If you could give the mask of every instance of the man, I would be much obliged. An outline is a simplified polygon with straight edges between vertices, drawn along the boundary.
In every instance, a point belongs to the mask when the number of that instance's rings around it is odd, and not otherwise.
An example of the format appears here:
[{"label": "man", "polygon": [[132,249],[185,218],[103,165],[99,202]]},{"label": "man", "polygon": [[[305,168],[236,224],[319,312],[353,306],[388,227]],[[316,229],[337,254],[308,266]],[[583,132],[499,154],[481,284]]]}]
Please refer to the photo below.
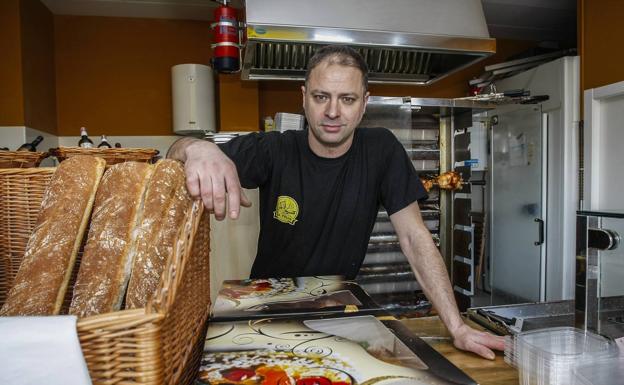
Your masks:
[{"label": "man", "polygon": [[227,208],[232,219],[237,219],[241,205],[250,206],[240,187],[260,188],[261,229],[258,244],[258,251],[251,273],[253,277],[299,276],[341,274],[353,279],[361,266],[379,206],[384,206],[397,233],[401,247],[427,297],[431,300],[454,339],[455,346],[493,360],[494,354],[489,348],[503,350],[503,339],[477,331],[465,325],[459,314],[444,263],[420,215],[418,200],[425,199],[426,194],[412,165],[400,143],[387,129],[357,128],[364,114],[369,95],[367,88],[368,69],[362,57],[353,49],[343,46],[328,46],[319,50],[309,62],[305,84],[302,88],[303,105],[308,123],[308,130],[279,133],[253,133],[235,139],[220,147],[212,143],[190,138],[181,139],[172,146],[168,156],[184,161],[189,193],[202,199],[207,209],[213,212],[219,221],[225,217]]}]

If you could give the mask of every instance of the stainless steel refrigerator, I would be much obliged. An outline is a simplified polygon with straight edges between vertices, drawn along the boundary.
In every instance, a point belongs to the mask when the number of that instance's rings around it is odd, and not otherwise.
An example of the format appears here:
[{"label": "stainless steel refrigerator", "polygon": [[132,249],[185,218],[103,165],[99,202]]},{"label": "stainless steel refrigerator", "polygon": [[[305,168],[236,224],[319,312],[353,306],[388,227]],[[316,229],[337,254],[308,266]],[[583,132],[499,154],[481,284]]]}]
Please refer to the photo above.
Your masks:
[{"label": "stainless steel refrigerator", "polygon": [[488,281],[492,304],[574,299],[575,247],[575,212],[578,207],[579,87],[578,57],[563,57],[497,83],[498,91],[522,88],[531,91],[531,95],[549,95],[548,101],[534,105],[507,105],[488,111],[491,145],[489,171],[490,193],[489,206],[489,260]]}]

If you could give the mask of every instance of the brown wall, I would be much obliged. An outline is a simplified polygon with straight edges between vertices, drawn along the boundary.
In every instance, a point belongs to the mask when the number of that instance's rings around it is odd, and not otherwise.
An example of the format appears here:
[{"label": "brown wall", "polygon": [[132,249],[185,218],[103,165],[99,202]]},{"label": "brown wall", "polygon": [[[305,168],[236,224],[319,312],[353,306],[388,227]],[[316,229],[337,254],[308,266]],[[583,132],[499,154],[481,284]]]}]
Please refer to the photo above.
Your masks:
[{"label": "brown wall", "polygon": [[219,103],[220,131],[258,131],[260,122],[259,111],[259,90],[258,83],[254,81],[241,81],[238,74],[224,74],[218,76],[219,82]]},{"label": "brown wall", "polygon": [[23,100],[25,125],[32,128],[55,134],[57,125],[54,50],[54,21],[52,13],[38,0],[21,0],[21,28]]},{"label": "brown wall", "polygon": [[581,89],[585,90],[624,80],[624,22],[624,0],[580,0],[581,51]]},{"label": "brown wall", "polygon": [[[452,98],[466,96],[468,92],[468,80],[481,75],[484,66],[495,63],[505,61],[509,56],[534,46],[534,42],[507,40],[497,40],[497,53],[486,59],[470,67],[449,76],[429,86],[418,86],[373,84],[369,86],[371,95],[380,96],[404,96],[438,98]],[[283,81],[265,82],[260,83],[260,91],[259,112],[261,117],[273,116],[280,111],[285,112],[302,113],[301,82]]]},{"label": "brown wall", "polygon": [[77,135],[81,126],[87,127],[90,135],[172,135],[171,68],[175,64],[190,63],[209,64],[210,55],[209,22],[153,19],[71,16],[57,16],[55,18],[56,68],[58,119],[59,135]]},{"label": "brown wall", "polygon": [[20,20],[19,12],[20,12],[19,0],[2,0],[0,3],[0,52],[2,52],[0,66],[0,126],[24,126],[24,112],[23,105],[21,41]]}]

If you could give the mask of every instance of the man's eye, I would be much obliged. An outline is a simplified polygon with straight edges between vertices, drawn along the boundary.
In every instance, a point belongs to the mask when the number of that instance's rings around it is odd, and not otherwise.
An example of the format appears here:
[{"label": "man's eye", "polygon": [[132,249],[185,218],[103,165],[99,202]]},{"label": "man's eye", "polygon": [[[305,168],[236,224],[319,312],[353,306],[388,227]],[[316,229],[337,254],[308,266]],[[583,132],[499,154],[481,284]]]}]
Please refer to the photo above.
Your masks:
[{"label": "man's eye", "polygon": [[315,100],[319,101],[323,101],[327,100],[327,96],[325,95],[314,95]]},{"label": "man's eye", "polygon": [[348,97],[343,97],[343,102],[346,104],[350,104],[354,103],[355,99],[356,98]]}]

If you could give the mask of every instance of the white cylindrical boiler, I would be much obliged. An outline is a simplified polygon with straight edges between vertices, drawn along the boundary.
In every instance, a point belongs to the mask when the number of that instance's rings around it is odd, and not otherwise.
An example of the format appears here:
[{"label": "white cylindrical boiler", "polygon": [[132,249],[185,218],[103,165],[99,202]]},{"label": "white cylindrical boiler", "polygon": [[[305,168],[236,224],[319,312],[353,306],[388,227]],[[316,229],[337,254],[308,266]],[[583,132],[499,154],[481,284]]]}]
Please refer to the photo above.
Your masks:
[{"label": "white cylindrical boiler", "polygon": [[173,127],[173,131],[177,134],[189,134],[205,132],[216,132],[215,105],[215,96],[213,72],[210,66],[199,64],[180,64],[172,67],[171,73],[172,79]]}]

